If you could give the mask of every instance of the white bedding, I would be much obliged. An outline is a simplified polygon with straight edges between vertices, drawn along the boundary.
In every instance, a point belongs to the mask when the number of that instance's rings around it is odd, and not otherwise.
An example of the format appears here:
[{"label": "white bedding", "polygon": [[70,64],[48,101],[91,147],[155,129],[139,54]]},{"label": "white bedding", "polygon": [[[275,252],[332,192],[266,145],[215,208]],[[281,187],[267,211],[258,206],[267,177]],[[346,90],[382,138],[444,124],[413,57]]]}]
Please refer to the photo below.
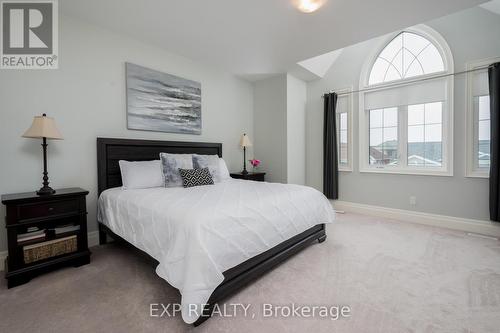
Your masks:
[{"label": "white bedding", "polygon": [[195,311],[189,311],[189,304],[201,305],[207,302],[211,294],[223,280],[223,272],[239,264],[320,223],[331,223],[334,219],[334,210],[324,195],[313,188],[303,186],[238,180],[228,180],[212,186],[204,186],[189,188],[159,188],[124,190],[120,188],[108,189],[100,195],[98,207],[98,219],[114,232],[138,248],[149,254],[159,262],[156,273],[170,284],[179,290],[182,296],[182,316],[185,322],[192,323],[199,317]]}]

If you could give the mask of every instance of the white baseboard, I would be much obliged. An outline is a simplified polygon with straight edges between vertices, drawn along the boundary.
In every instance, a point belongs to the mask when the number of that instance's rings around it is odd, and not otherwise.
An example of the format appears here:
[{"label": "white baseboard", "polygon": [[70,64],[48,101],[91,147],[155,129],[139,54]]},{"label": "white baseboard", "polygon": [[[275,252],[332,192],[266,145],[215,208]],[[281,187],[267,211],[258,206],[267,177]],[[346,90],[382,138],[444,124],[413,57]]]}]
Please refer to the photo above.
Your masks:
[{"label": "white baseboard", "polygon": [[[88,244],[89,248],[95,246],[99,245],[99,235],[98,231],[93,231],[88,233]],[[5,251],[0,251],[0,271],[4,271],[4,266],[5,260],[9,252]]]},{"label": "white baseboard", "polygon": [[347,212],[359,213],[374,216],[393,219],[401,221],[414,223],[451,229],[480,234],[497,237],[500,237],[500,223],[488,221],[456,217],[434,214],[390,208],[343,201],[333,201],[333,206],[338,210],[343,210]]}]

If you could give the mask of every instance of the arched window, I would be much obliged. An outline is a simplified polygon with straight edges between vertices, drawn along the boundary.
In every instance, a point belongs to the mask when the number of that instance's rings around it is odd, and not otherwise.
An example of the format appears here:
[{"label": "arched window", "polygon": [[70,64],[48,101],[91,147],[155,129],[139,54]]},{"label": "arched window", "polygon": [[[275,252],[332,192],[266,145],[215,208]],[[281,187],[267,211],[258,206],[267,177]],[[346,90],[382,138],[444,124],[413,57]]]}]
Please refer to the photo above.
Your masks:
[{"label": "arched window", "polygon": [[453,61],[450,49],[443,38],[435,31],[425,26],[419,26],[390,35],[365,63],[360,80],[360,166],[360,171],[367,172],[452,175],[452,112],[453,78],[445,74],[451,74],[453,70]]},{"label": "arched window", "polygon": [[369,78],[369,85],[371,85],[398,80],[405,79],[432,73],[443,72],[445,68],[443,59],[436,46],[431,41],[420,35],[412,32],[404,31],[399,34],[381,51],[372,67]]}]

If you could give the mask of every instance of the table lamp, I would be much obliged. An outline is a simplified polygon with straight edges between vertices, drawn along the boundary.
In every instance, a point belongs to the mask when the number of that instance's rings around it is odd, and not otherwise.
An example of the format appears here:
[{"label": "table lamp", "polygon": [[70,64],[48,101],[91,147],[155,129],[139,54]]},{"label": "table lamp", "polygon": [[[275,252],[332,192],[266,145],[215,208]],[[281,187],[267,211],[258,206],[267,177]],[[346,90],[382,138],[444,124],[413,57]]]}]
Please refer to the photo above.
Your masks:
[{"label": "table lamp", "polygon": [[28,138],[33,138],[42,139],[43,157],[43,164],[44,168],[43,177],[43,187],[39,189],[36,193],[39,195],[47,195],[56,193],[49,185],[47,167],[47,139],[63,139],[62,136],[56,126],[54,119],[46,116],[46,113],[41,116],[34,116],[33,122],[31,126],[21,137]]},{"label": "table lamp", "polygon": [[243,161],[244,161],[242,174],[244,175],[248,174],[248,171],[246,169],[246,147],[251,147],[252,145],[252,144],[249,138],[246,134],[243,134],[240,140],[240,145],[243,149],[244,154]]}]

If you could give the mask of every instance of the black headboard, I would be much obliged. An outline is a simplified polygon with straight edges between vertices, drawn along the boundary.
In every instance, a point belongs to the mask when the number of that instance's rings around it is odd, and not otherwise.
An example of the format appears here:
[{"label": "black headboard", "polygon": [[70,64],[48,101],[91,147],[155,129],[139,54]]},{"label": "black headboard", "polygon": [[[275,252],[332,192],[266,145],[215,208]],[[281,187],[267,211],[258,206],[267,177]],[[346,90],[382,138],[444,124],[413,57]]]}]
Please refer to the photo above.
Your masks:
[{"label": "black headboard", "polygon": [[98,189],[99,196],[106,189],[114,187],[118,187],[122,185],[121,175],[118,160],[141,161],[159,159],[159,153],[163,152],[168,153],[191,154],[193,153],[205,155],[218,155],[222,158],[222,143],[216,143],[190,142],[162,141],[130,139],[102,138],[97,138]]}]

